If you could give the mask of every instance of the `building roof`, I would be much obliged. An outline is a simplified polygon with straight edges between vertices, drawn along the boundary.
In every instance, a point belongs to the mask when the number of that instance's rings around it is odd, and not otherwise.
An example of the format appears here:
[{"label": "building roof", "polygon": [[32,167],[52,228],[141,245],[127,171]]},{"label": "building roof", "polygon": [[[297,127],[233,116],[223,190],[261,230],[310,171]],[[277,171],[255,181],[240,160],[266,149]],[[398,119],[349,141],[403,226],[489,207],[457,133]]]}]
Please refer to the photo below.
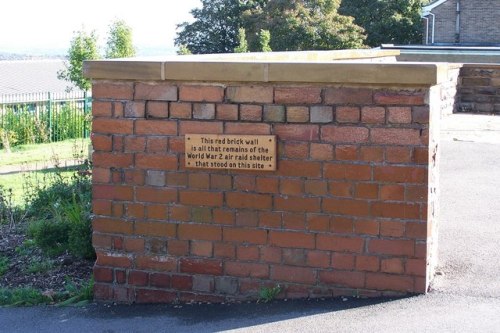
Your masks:
[{"label": "building roof", "polygon": [[17,61],[0,61],[0,96],[4,95],[19,94],[27,94],[44,92],[59,93],[65,92],[68,86],[74,87],[70,82],[64,81],[57,78],[57,71],[65,69],[64,60],[19,60]]},{"label": "building roof", "polygon": [[439,6],[449,0],[436,0],[427,5],[422,7],[422,16],[426,16],[435,8]]}]

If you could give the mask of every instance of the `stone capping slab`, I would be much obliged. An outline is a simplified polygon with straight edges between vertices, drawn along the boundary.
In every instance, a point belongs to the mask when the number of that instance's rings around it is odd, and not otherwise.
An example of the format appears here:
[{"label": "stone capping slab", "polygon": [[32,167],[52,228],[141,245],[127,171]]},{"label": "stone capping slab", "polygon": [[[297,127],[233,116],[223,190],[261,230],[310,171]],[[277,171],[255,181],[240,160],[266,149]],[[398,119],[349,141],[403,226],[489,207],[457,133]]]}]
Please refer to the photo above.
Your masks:
[{"label": "stone capping slab", "polygon": [[[261,53],[255,54],[253,60],[239,54],[175,56],[160,58],[138,58],[88,61],[84,61],[84,76],[93,79],[124,80],[146,80],[243,82],[275,82],[369,84],[430,86],[438,84],[447,80],[450,67],[458,66],[445,63],[438,64],[430,63],[409,63],[387,62],[382,63],[362,62],[371,54],[364,50],[358,50],[360,55],[356,58],[354,51],[350,51],[351,60],[347,60],[347,55],[333,51],[282,52],[265,54]],[[385,57],[390,55],[372,51],[371,58]],[[352,58],[360,60],[354,63]]]}]

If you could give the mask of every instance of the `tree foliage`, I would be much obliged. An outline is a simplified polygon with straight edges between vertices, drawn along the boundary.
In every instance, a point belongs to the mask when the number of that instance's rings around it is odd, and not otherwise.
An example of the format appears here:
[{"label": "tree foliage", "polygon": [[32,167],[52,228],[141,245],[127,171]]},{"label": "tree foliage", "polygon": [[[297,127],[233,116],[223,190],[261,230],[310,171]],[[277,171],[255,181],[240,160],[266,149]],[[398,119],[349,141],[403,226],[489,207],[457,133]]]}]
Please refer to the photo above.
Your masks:
[{"label": "tree foliage", "polygon": [[238,33],[238,45],[234,50],[235,53],[244,53],[249,52],[248,48],[248,44],[246,38],[246,32],[244,28],[239,28]]},{"label": "tree foliage", "polygon": [[66,69],[62,70],[57,73],[59,79],[71,82],[80,89],[86,91],[90,89],[91,85],[90,81],[83,76],[83,61],[88,60],[95,60],[100,58],[98,48],[97,41],[98,37],[94,31],[87,33],[82,27],[82,30],[74,32],[74,36],[70,43],[70,47],[68,51],[68,61],[65,65]]},{"label": "tree foliage", "polygon": [[193,23],[186,22],[178,26],[179,31],[176,40],[176,45],[185,45],[194,53],[222,53],[233,52],[239,44],[239,28],[246,28],[246,38],[250,51],[257,51],[261,50],[260,35],[261,30],[269,30],[270,36],[269,47],[276,51],[291,50],[318,50],[352,48],[362,47],[364,38],[363,29],[355,25],[352,18],[340,15],[337,11],[341,0],[202,0],[202,8],[190,11],[195,19]]},{"label": "tree foliage", "polygon": [[259,32],[259,37],[260,51],[265,52],[272,52],[272,50],[269,44],[270,44],[271,36],[270,31],[268,30],[261,29],[260,34]]},{"label": "tree foliage", "polygon": [[175,45],[185,45],[193,54],[220,53],[232,53],[238,45],[238,30],[241,26],[241,11],[242,7],[238,0],[202,0],[202,8],[196,8],[190,11],[195,20],[193,23],[184,22],[176,27],[180,29],[175,40]]},{"label": "tree foliage", "polygon": [[370,46],[378,46],[384,43],[403,44],[421,43],[422,38],[421,19],[420,13],[422,5],[428,2],[424,0],[343,0],[339,10],[340,13],[351,16],[355,18],[355,23],[364,28],[367,34],[366,43]]},{"label": "tree foliage", "polygon": [[110,26],[108,35],[106,51],[105,58],[120,58],[131,57],[135,56],[136,52],[134,45],[133,47],[132,33],[132,29],[127,25],[125,21],[121,20],[115,20]]}]

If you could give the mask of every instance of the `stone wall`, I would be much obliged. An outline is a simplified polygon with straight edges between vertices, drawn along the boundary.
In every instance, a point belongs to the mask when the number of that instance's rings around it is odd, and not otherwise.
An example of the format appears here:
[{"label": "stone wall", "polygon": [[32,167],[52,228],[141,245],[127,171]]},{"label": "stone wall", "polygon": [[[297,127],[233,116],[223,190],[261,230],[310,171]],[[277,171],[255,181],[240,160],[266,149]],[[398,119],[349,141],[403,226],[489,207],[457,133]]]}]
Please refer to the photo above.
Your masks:
[{"label": "stone wall", "polygon": [[[272,81],[274,73],[269,67],[262,73],[268,81],[201,81],[196,62],[187,65],[182,73],[166,64],[157,67],[165,70],[162,80],[126,79],[123,62],[102,62],[90,63],[89,76],[96,78],[93,83],[93,211],[94,245],[97,252],[95,270],[95,299],[131,303],[210,301],[215,302],[231,299],[257,299],[261,289],[279,285],[282,290],[279,297],[331,297],[339,295],[377,296],[426,292],[431,279],[436,256],[438,135],[440,114],[450,107],[447,73],[429,65],[347,64],[327,65],[281,64],[280,78],[289,75],[284,81]],[[189,169],[185,167],[184,138],[185,134],[272,134],[278,137],[278,169],[271,172]],[[363,70],[365,76],[357,78],[363,84],[323,82],[327,80],[356,80],[343,74]],[[418,79],[427,72],[430,82],[427,86],[421,82],[398,86],[390,80]],[[191,80],[169,80],[168,75],[184,75]],[[221,64],[204,64],[204,70],[213,69]],[[238,70],[249,74],[244,64],[237,64]],[[129,72],[139,73],[135,62]],[[119,68],[118,74],[105,68]]]}]

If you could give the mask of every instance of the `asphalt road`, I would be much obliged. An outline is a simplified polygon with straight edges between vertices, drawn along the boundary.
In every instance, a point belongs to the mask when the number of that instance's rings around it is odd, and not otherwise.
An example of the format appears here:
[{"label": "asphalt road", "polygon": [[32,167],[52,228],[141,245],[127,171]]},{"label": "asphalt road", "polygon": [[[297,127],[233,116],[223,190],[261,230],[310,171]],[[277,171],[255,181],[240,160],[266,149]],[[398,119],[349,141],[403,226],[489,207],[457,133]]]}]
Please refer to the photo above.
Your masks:
[{"label": "asphalt road", "polygon": [[282,301],[269,304],[194,305],[178,307],[170,306],[110,306],[93,304],[82,308],[64,308],[44,307],[0,309],[0,332],[104,332],[217,332],[224,331],[247,332],[468,332],[500,332],[500,263],[498,249],[500,242],[500,137],[499,133],[488,133],[488,142],[468,142],[459,140],[474,140],[475,135],[463,136],[459,133],[446,135],[441,143],[442,152],[441,177],[441,221],[439,235],[439,274],[435,279],[430,294],[402,299],[356,299],[313,301]]}]

